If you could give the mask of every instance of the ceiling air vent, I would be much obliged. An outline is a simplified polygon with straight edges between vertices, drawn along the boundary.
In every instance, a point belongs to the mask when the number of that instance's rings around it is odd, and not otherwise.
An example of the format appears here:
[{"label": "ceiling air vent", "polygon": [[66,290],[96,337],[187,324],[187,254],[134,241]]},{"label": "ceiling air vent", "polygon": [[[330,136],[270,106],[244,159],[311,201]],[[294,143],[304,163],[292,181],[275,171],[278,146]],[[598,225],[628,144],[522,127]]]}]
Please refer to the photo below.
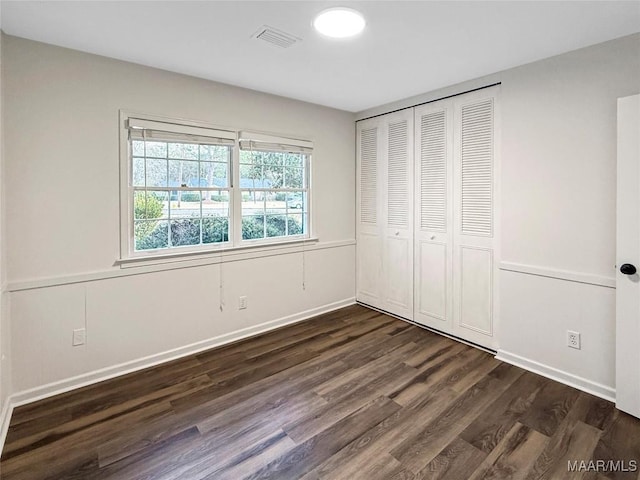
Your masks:
[{"label": "ceiling air vent", "polygon": [[281,48],[287,48],[301,41],[302,39],[269,26],[265,25],[257,30],[252,37],[272,44]]}]

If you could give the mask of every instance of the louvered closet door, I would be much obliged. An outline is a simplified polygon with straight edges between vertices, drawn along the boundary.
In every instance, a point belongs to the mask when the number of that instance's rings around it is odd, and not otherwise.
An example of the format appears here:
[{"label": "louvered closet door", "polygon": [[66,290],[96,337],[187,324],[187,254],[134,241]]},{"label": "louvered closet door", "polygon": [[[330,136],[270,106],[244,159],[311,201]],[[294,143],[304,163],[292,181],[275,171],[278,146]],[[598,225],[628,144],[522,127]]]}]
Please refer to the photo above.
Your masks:
[{"label": "louvered closet door", "polygon": [[498,183],[496,179],[497,166],[496,137],[496,103],[493,91],[482,90],[459,98],[454,103],[455,118],[454,137],[454,175],[455,179],[453,256],[454,296],[454,334],[488,348],[496,349],[495,333],[497,262],[496,256],[497,240],[496,236],[497,226],[496,203]]},{"label": "louvered closet door", "polygon": [[383,161],[386,186],[384,196],[384,207],[385,235],[383,253],[384,310],[408,319],[413,319],[413,145],[413,113],[411,109],[382,117],[383,127]]},{"label": "louvered closet door", "polygon": [[383,295],[382,262],[383,248],[383,216],[381,212],[383,189],[381,185],[386,173],[381,168],[381,142],[383,129],[378,119],[372,119],[357,123],[357,143],[356,147],[357,167],[357,245],[356,249],[357,295],[357,300],[378,308],[384,308]]},{"label": "louvered closet door", "polygon": [[445,332],[452,328],[452,253],[452,239],[453,143],[453,111],[451,102],[439,102],[415,108],[415,242],[414,248],[415,258],[414,285],[414,321]]}]

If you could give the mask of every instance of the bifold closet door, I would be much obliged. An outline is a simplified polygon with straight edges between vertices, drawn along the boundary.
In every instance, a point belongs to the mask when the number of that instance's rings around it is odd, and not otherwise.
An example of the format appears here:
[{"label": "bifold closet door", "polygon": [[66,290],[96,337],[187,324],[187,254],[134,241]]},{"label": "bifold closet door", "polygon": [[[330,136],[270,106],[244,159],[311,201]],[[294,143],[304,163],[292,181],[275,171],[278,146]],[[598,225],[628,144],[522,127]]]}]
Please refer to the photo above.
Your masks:
[{"label": "bifold closet door", "polygon": [[356,268],[357,300],[378,308],[383,308],[383,281],[382,274],[383,240],[382,231],[383,219],[381,214],[384,172],[381,168],[381,159],[379,154],[381,150],[382,130],[379,119],[375,118],[357,123],[356,157],[357,161],[356,175],[357,185],[356,194],[357,198],[356,205],[357,225]]},{"label": "bifold closet door", "polygon": [[383,162],[386,185],[383,204],[384,216],[383,279],[384,285],[384,310],[413,321],[413,171],[414,167],[413,154],[413,113],[410,109],[381,117],[383,126]]},{"label": "bifold closet door", "polygon": [[357,128],[357,300],[367,304],[491,349],[497,348],[495,337],[497,263],[497,231],[498,157],[494,146],[499,144],[496,134],[496,88],[480,91],[359,122]]},{"label": "bifold closet door", "polygon": [[454,101],[454,184],[453,207],[454,216],[453,257],[453,301],[454,309],[453,334],[460,337],[491,349],[497,349],[495,335],[497,266],[497,236],[498,226],[497,203],[499,183],[497,179],[498,163],[496,117],[496,92],[493,88],[464,95]]},{"label": "bifold closet door", "polygon": [[424,325],[491,349],[497,348],[495,337],[497,262],[497,217],[496,213],[497,177],[495,89],[487,89],[415,108],[415,256],[414,303],[415,321]]},{"label": "bifold closet door", "polygon": [[413,319],[413,113],[410,110],[357,122],[357,290],[356,297],[359,301],[408,319]]},{"label": "bifold closet door", "polygon": [[443,331],[450,331],[452,327],[453,310],[452,305],[452,231],[453,147],[453,111],[451,102],[439,102],[415,108],[415,239],[414,248],[415,256],[414,295],[415,299],[414,320],[419,323]]}]

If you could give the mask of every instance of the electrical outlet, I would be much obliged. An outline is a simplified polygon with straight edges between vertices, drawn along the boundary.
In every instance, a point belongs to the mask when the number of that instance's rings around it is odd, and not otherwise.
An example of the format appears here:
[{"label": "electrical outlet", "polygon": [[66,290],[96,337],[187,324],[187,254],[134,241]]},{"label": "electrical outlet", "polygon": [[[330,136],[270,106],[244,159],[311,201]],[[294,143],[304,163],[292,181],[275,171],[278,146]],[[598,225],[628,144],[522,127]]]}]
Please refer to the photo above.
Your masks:
[{"label": "electrical outlet", "polygon": [[240,296],[239,299],[239,310],[246,309],[247,307],[247,296]]},{"label": "electrical outlet", "polygon": [[82,329],[77,329],[73,330],[73,339],[72,344],[73,346],[77,346],[85,344],[86,340],[86,329],[84,328],[80,328]]},{"label": "electrical outlet", "polygon": [[581,347],[580,334],[579,332],[571,331],[567,331],[567,346],[571,348],[580,349]]}]

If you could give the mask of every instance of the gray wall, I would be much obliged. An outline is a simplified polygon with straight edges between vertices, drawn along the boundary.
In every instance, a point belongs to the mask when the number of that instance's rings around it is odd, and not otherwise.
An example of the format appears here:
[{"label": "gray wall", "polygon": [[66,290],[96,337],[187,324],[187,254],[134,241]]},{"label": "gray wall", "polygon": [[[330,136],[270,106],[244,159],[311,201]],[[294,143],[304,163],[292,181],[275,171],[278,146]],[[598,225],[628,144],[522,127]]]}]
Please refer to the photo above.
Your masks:
[{"label": "gray wall", "polygon": [[[354,302],[354,224],[355,206],[354,115],[349,113],[13,37],[5,35],[2,47],[6,174],[6,215],[7,277],[11,308],[13,383],[16,401],[22,401],[218,343]],[[121,269],[113,264],[119,256],[119,170],[118,109],[201,121],[221,126],[270,132],[314,140],[312,197],[315,232],[321,241],[306,248],[292,247],[265,255],[245,253],[203,264],[189,260],[165,267],[156,266]],[[71,347],[72,329],[87,327],[87,345]],[[248,310],[238,311],[238,296],[248,295]],[[306,289],[302,289],[302,275],[306,275]],[[221,294],[225,309],[220,312]]]}]

